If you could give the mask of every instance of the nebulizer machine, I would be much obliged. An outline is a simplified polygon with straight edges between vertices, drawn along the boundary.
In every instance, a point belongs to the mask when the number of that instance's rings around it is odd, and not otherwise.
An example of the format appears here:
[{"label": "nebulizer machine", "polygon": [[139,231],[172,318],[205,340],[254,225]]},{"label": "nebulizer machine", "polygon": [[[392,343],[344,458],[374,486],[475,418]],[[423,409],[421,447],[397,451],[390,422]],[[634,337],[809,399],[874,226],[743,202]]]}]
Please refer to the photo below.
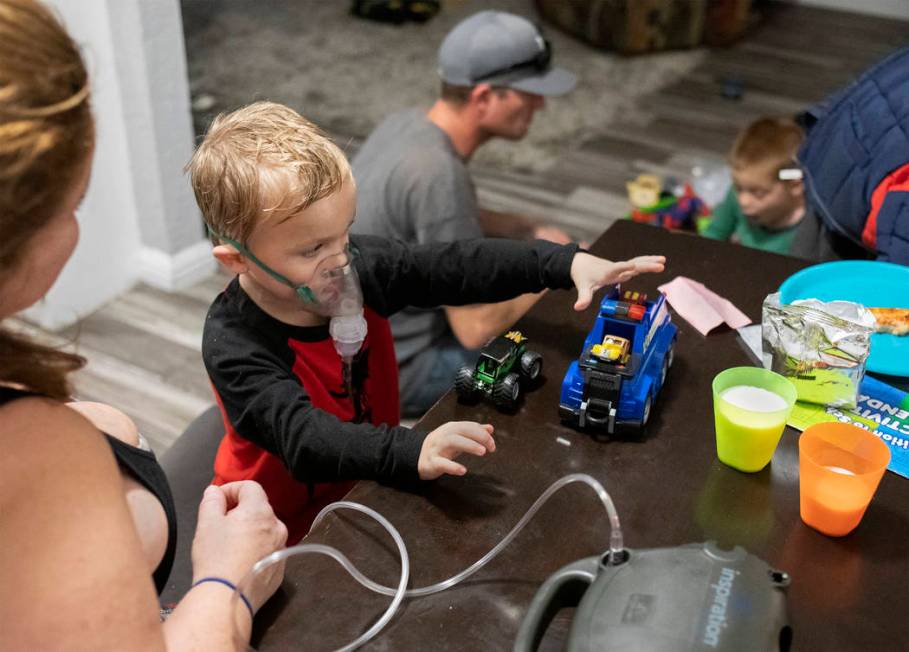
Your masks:
[{"label": "nebulizer machine", "polygon": [[345,377],[350,378],[350,368],[353,358],[360,349],[367,333],[367,323],[363,315],[363,297],[358,275],[353,264],[351,248],[348,242],[341,251],[323,258],[319,263],[310,280],[304,284],[296,284],[260,260],[247,248],[237,241],[217,233],[209,225],[208,230],[215,237],[229,244],[277,281],[293,289],[309,311],[330,318],[329,329],[335,348],[345,365]]}]

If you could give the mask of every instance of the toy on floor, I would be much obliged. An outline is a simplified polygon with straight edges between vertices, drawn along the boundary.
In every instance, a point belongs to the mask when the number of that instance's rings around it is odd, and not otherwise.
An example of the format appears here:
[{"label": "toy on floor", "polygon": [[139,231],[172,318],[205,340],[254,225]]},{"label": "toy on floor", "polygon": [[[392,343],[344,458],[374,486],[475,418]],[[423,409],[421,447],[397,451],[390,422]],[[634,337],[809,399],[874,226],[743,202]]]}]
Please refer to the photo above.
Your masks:
[{"label": "toy on floor", "polygon": [[669,189],[659,176],[652,174],[641,174],[633,181],[625,182],[632,209],[630,216],[633,221],[677,230],[698,231],[698,221],[709,216],[709,208],[694,192],[688,183]]},{"label": "toy on floor", "polygon": [[497,407],[508,410],[513,409],[517,404],[521,391],[521,383],[535,380],[540,375],[542,368],[542,355],[526,349],[527,338],[518,331],[511,331],[491,340],[481,351],[475,367],[464,366],[459,370],[455,382],[455,388],[459,398],[465,401],[472,401],[484,396],[492,400]]},{"label": "toy on floor", "polygon": [[649,420],[653,403],[664,384],[673,359],[677,328],[671,321],[665,298],[662,294],[654,301],[647,301],[646,295],[630,291],[622,292],[616,285],[602,301],[593,327],[585,340],[580,357],[571,363],[562,383],[559,411],[561,420],[579,427],[603,429],[610,433],[621,427],[642,428]]}]

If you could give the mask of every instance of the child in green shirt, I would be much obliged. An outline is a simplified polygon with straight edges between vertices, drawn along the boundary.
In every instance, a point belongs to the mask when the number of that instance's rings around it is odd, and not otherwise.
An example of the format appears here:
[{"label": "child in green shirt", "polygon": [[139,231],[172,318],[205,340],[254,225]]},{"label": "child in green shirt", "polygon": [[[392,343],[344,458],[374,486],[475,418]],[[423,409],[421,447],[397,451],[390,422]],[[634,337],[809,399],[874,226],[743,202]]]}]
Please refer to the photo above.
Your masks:
[{"label": "child in green shirt", "polygon": [[783,254],[788,253],[798,224],[804,215],[804,196],[800,170],[795,166],[794,157],[802,139],[801,129],[789,118],[763,118],[753,123],[738,136],[730,153],[733,184],[723,201],[714,208],[711,221],[701,235],[718,240],[726,240],[746,246]]}]

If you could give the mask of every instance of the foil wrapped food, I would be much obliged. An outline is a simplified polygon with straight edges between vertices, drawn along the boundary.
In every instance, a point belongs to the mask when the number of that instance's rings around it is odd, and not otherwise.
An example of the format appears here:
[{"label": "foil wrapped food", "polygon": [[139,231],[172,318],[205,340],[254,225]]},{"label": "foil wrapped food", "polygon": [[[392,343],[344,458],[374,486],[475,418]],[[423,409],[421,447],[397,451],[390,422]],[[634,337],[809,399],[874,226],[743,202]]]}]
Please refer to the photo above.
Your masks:
[{"label": "foil wrapped food", "polygon": [[762,345],[764,366],[790,379],[797,389],[798,400],[837,407],[852,408],[856,406],[859,386],[864,374],[875,323],[873,315],[860,304],[844,301],[823,302],[816,299],[806,299],[787,304],[780,304],[779,292],[765,298],[762,311]]}]

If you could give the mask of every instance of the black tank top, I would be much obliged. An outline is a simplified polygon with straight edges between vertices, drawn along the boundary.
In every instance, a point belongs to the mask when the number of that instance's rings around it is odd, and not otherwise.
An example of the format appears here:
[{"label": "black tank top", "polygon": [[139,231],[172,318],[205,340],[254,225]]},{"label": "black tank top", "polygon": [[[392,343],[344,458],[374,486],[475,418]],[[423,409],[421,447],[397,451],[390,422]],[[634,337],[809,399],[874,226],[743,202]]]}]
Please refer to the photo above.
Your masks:
[{"label": "black tank top", "polygon": [[[168,530],[167,546],[163,558],[152,575],[159,594],[163,591],[172,567],[176,550],[176,514],[174,501],[165,475],[152,452],[134,447],[104,433],[120,468],[150,491],[160,502],[166,515]],[[38,395],[28,392],[0,386],[0,405],[21,398]]]}]

